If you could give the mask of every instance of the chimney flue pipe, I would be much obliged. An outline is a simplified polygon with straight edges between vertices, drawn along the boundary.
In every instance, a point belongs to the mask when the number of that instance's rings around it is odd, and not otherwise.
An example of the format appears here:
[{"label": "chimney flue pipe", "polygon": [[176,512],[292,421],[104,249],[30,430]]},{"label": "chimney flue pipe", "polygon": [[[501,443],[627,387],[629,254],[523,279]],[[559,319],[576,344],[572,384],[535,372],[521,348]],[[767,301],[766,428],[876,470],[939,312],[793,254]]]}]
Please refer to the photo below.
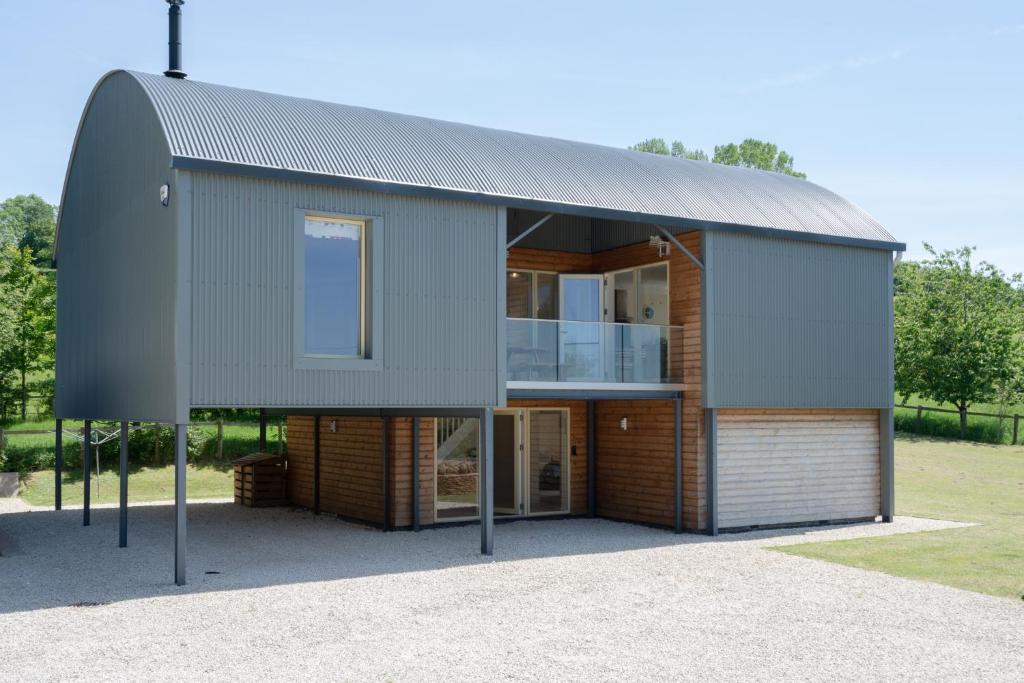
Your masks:
[{"label": "chimney flue pipe", "polygon": [[166,0],[170,6],[168,11],[169,31],[168,45],[169,49],[169,69],[163,73],[166,77],[183,78],[187,75],[181,68],[181,8],[185,0]]}]

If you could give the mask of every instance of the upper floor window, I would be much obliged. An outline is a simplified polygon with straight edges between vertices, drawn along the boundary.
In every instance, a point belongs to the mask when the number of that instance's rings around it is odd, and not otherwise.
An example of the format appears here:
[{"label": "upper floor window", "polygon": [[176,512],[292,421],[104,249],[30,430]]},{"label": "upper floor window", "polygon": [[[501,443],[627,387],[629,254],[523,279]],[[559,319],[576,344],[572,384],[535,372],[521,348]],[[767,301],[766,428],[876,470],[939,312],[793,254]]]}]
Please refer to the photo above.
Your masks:
[{"label": "upper floor window", "polygon": [[557,273],[523,270],[508,270],[507,275],[506,301],[507,317],[516,318],[559,319],[559,282]]},{"label": "upper floor window", "polygon": [[382,220],[373,217],[340,215],[299,211],[297,215],[295,265],[295,333],[296,367],[315,369],[378,369],[380,365],[381,298],[378,294],[381,286],[381,250]]},{"label": "upper floor window", "polygon": [[304,230],[304,351],[306,355],[323,356],[362,357],[364,332],[364,247],[365,221],[306,216]]}]

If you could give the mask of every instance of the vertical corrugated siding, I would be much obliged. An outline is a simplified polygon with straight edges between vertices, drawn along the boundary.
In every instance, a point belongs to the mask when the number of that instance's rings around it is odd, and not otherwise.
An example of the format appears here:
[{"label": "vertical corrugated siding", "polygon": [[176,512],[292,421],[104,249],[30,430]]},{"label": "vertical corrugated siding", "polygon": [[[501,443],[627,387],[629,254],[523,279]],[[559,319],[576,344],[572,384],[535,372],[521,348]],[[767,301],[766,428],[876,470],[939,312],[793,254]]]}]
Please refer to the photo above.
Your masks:
[{"label": "vertical corrugated siding", "polygon": [[[496,273],[498,243],[496,207],[208,174],[193,175],[193,335],[192,404],[198,406],[460,406],[495,405],[498,393],[496,343],[498,287],[503,286],[505,275]],[[375,315],[383,315],[382,370],[301,370],[293,368],[293,234],[295,209],[383,216],[383,232],[373,244],[384,252],[383,302],[374,302]]]},{"label": "vertical corrugated siding", "polygon": [[[171,171],[169,150],[152,106],[136,80],[124,72],[109,75],[98,87],[84,117],[73,154],[63,199],[58,248],[57,356],[56,360],[57,416],[66,417],[174,421],[176,417],[175,343],[176,229],[177,194]],[[161,184],[171,183],[171,205],[164,208],[158,199]]]},{"label": "vertical corrugated siding", "polygon": [[718,495],[719,523],[722,528],[832,521],[874,517],[880,511],[879,411],[770,410],[760,411],[724,409],[718,415]]},{"label": "vertical corrugated siding", "polygon": [[889,284],[891,253],[882,251],[716,232],[707,234],[711,263],[708,285],[713,289],[714,307],[707,324],[711,326],[708,407],[885,407],[891,403],[891,324]]}]

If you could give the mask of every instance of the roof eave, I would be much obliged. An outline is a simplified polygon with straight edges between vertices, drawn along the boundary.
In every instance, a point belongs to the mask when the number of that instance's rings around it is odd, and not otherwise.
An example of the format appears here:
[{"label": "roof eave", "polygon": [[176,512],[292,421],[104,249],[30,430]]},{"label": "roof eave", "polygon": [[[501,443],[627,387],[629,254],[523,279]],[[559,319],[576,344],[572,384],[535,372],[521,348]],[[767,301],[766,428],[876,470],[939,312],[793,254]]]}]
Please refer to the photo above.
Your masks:
[{"label": "roof eave", "polygon": [[570,213],[587,217],[655,224],[687,230],[708,230],[754,234],[776,238],[902,252],[906,250],[906,245],[900,242],[850,237],[766,227],[698,220],[535,199],[524,197],[515,197],[443,187],[428,186],[369,178],[323,174],[314,172],[184,156],[172,156],[172,168],[190,171],[237,175],[269,180],[321,185],[410,196],[466,201],[556,213]]}]

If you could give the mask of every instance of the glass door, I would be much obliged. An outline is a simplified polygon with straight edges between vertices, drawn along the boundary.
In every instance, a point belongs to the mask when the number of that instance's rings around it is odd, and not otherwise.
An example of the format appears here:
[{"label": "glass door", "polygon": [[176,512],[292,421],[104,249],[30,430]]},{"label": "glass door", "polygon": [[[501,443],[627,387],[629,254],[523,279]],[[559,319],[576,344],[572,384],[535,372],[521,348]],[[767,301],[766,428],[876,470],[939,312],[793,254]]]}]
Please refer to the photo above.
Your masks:
[{"label": "glass door", "polygon": [[603,356],[604,352],[603,327],[600,323],[604,316],[603,293],[604,275],[559,275],[560,306],[558,374],[560,381],[578,381],[599,382],[616,380],[604,376]]},{"label": "glass door", "polygon": [[497,515],[518,515],[522,510],[520,499],[521,460],[520,455],[522,451],[519,426],[522,419],[522,411],[511,411],[507,412],[496,412],[494,418],[494,508]]},{"label": "glass door", "polygon": [[527,481],[526,488],[528,500],[527,513],[531,515],[565,513],[569,512],[569,411],[565,409],[529,409],[527,425]]}]

